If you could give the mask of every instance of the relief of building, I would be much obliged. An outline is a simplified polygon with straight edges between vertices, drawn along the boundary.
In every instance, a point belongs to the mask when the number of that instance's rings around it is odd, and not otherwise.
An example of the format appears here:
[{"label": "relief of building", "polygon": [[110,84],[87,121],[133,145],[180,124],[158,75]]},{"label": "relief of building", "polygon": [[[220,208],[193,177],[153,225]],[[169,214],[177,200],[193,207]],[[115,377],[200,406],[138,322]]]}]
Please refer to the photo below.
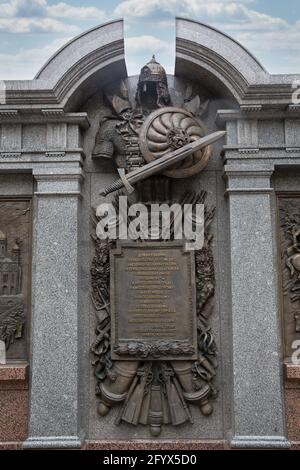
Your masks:
[{"label": "relief of building", "polygon": [[0,295],[16,295],[20,293],[21,279],[20,254],[20,248],[16,241],[12,249],[11,256],[12,257],[8,257],[7,248],[7,239],[5,234],[0,230]]}]

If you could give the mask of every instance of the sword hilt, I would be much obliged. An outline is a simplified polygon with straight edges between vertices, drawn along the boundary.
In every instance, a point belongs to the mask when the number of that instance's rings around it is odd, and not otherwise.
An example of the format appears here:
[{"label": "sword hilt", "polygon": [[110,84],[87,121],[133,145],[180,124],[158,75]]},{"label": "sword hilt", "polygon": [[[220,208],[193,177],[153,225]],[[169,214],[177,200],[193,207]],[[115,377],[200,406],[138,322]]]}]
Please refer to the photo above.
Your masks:
[{"label": "sword hilt", "polygon": [[106,196],[111,193],[121,189],[124,187],[124,184],[122,180],[120,179],[117,180],[109,186],[101,191],[100,192],[99,194],[102,196]]},{"label": "sword hilt", "polygon": [[111,185],[107,188],[103,190],[99,193],[100,195],[105,196],[112,192],[116,191],[124,187],[130,195],[134,190],[134,189],[128,180],[125,173],[125,169],[123,168],[118,168],[118,172],[120,176],[120,179],[116,181]]}]

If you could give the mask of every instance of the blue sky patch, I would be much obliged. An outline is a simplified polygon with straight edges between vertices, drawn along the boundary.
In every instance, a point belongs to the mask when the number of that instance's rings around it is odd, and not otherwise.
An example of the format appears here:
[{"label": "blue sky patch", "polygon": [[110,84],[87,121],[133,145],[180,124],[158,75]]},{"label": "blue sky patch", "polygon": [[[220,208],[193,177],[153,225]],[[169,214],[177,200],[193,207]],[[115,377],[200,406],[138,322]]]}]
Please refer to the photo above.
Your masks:
[{"label": "blue sky patch", "polygon": [[82,1],[76,0],[0,0],[0,79],[31,79],[54,52],[73,37],[90,28],[115,18],[125,18],[126,59],[129,74],[138,74],[141,66],[155,53],[158,59],[166,68],[169,73],[173,72],[174,65],[175,33],[175,15],[191,18],[211,25],[231,35],[248,48],[271,73],[300,73],[300,0],[288,0],[281,2],[270,0],[211,0],[123,0]]}]

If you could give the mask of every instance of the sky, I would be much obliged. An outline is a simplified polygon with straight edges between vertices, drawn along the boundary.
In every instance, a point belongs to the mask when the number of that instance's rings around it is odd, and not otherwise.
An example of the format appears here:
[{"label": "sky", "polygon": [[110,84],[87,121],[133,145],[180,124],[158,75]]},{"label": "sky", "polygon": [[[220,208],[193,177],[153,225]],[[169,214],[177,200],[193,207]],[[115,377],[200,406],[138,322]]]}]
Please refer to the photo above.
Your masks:
[{"label": "sky", "polygon": [[32,79],[51,55],[67,41],[86,30],[107,21],[118,18],[125,18],[125,41],[127,66],[129,75],[136,74],[155,52],[158,61],[165,67],[168,73],[174,72],[175,29],[175,16],[182,16],[209,24],[229,34],[250,50],[270,73],[300,73],[300,0],[241,0],[237,1],[227,0],[85,0],[0,0],[0,80],[11,79]]}]

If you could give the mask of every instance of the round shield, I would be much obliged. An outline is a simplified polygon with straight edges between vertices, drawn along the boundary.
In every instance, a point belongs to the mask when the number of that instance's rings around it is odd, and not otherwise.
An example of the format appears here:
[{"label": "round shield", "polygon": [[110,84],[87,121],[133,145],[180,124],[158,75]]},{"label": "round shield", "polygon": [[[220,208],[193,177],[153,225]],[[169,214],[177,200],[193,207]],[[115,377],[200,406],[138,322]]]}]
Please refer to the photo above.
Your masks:
[{"label": "round shield", "polygon": [[[148,116],[140,130],[139,143],[141,151],[146,161],[149,162],[168,154],[206,135],[206,131],[202,123],[194,117],[191,113],[184,109],[172,107],[165,107],[154,111]],[[163,174],[173,178],[184,178],[189,177],[201,171],[207,164],[210,158],[212,151],[211,146],[206,147],[197,151],[178,164],[163,172]]]}]

